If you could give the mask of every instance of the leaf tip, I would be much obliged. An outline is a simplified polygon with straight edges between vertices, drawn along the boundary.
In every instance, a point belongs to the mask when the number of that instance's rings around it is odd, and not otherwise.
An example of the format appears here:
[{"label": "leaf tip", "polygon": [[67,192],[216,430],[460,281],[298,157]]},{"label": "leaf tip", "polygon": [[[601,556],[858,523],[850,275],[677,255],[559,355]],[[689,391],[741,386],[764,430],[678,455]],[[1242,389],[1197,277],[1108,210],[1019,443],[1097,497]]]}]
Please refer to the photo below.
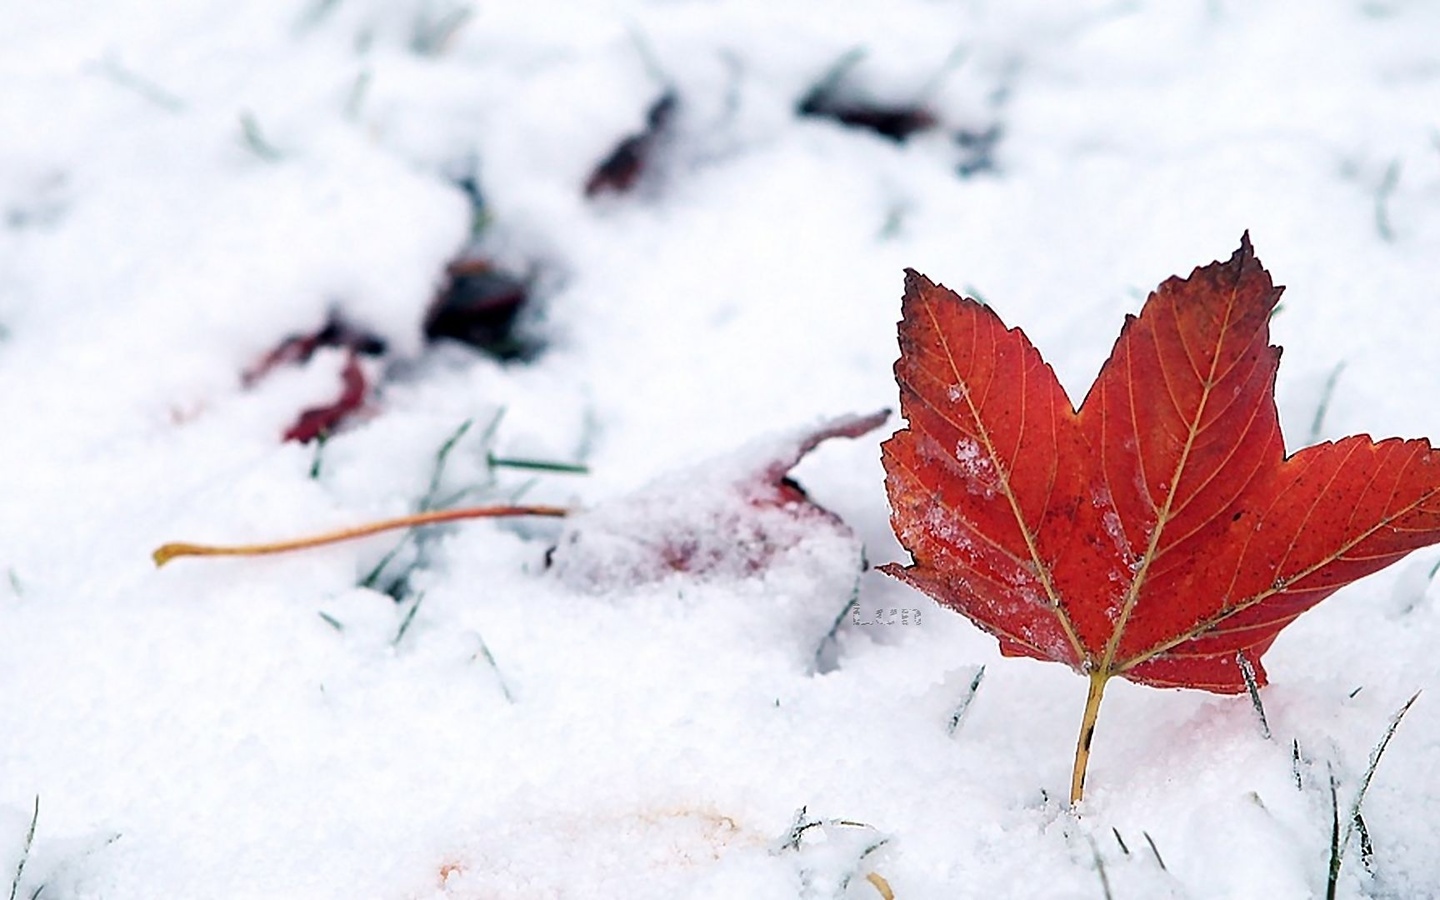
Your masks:
[{"label": "leaf tip", "polygon": [[904,566],[898,563],[892,562],[875,567],[877,571],[898,579],[904,580]]},{"label": "leaf tip", "polygon": [[1239,246],[1232,255],[1228,263],[1239,276],[1247,272],[1258,272],[1270,293],[1269,300],[1272,308],[1278,301],[1284,286],[1275,286],[1268,271],[1258,259],[1247,229],[1242,233]]},{"label": "leaf tip", "polygon": [[934,288],[935,284],[925,275],[910,267],[905,267],[904,272],[904,294],[906,298],[919,295],[925,291]]},{"label": "leaf tip", "polygon": [[983,310],[998,323],[999,319],[986,302],[956,291],[907,266],[904,270],[905,276],[902,304],[901,338],[903,343],[907,324],[913,323],[918,317],[918,309],[922,307],[945,311],[970,310],[976,309]]}]

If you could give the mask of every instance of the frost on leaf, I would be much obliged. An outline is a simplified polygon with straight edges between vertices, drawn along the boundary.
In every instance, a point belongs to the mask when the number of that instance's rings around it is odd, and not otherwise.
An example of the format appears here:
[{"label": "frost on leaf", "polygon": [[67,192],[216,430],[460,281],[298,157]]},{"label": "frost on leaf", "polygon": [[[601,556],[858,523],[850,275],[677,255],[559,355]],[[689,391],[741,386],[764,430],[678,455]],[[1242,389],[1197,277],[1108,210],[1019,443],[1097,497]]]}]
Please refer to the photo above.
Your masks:
[{"label": "frost on leaf", "polygon": [[913,561],[881,568],[967,616],[999,639],[1003,653],[1061,662],[1092,679],[1071,798],[1078,799],[1091,728],[1105,681],[1114,676],[1149,685],[1238,693],[1247,690],[1242,659],[1265,684],[1259,660],[1283,627],[1337,589],[1440,539],[1440,466],[1428,441],[1352,437],[1286,454],[1273,397],[1280,350],[1269,344],[1269,319],[1281,293],[1255,256],[1247,234],[1231,258],[1165,281],[1124,325],[1110,357],[1077,410],[1022,331],[1006,327],[991,309],[908,271],[895,372],[907,426],[882,445],[894,530]]},{"label": "frost on leaf", "polygon": [[823,441],[835,437],[858,437],[875,429],[888,418],[888,411],[865,416],[847,416],[756,443],[731,454],[667,476],[632,494],[610,501],[569,519],[550,559],[557,576],[574,586],[597,591],[658,581],[676,573],[713,578],[741,578],[755,575],[803,543],[826,538],[843,542],[850,559],[859,552],[852,531],[833,514],[812,502],[787,474],[801,459]]}]

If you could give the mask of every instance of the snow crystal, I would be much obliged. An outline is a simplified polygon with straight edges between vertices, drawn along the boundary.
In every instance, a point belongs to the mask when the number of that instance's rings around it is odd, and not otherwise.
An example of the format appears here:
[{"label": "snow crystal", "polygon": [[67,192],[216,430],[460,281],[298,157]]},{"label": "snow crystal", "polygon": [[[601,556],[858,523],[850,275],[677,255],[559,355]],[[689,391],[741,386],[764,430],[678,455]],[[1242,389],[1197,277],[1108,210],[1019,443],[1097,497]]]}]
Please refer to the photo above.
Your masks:
[{"label": "snow crystal", "polygon": [[1003,475],[994,461],[982,449],[977,442],[969,438],[962,438],[957,442],[953,458],[961,474],[965,477],[968,490],[973,494],[981,496],[987,500],[993,499],[996,495],[1000,479]]},{"label": "snow crystal", "polygon": [[957,518],[954,511],[936,503],[928,507],[923,519],[925,532],[939,538],[954,547],[962,553],[968,553],[974,549],[969,534],[969,526]]},{"label": "snow crystal", "polygon": [[[1107,486],[1102,485],[1092,491],[1091,502],[1094,507],[1103,510],[1101,517],[1102,528],[1113,546],[1119,559],[1123,561],[1130,574],[1134,575],[1139,569],[1139,560],[1134,552],[1124,531],[1123,523],[1115,509],[1112,496]],[[1108,575],[1113,582],[1123,580],[1120,573],[1113,571]]]},{"label": "snow crystal", "polygon": [[976,441],[970,438],[963,438],[956,442],[954,453],[954,458],[963,471],[975,473],[988,471],[994,465]]}]

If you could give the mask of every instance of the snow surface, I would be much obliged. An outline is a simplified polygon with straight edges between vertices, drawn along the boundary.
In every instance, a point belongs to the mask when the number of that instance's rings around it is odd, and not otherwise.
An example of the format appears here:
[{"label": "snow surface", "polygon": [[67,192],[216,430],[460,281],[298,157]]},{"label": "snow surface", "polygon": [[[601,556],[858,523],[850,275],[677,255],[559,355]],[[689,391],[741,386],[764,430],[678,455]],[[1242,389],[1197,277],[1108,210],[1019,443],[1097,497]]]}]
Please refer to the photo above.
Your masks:
[{"label": "snow surface", "polygon": [[[776,3],[770,0],[461,3],[457,0],[8,2],[0,11],[0,856],[0,889],[24,860],[15,897],[426,898],[875,898],[879,874],[900,898],[1305,898],[1325,892],[1334,777],[1346,808],[1392,714],[1423,689],[1386,751],[1362,809],[1373,851],[1366,867],[1354,837],[1340,875],[1341,896],[1440,897],[1440,593],[1432,550],[1345,590],[1287,629],[1268,656],[1267,741],[1248,699],[1113,685],[1102,714],[1081,816],[1063,803],[1085,682],[1060,666],[1000,659],[993,640],[917,593],[857,565],[903,558],[890,533],[875,435],[826,443],[796,470],[801,483],[854,530],[823,527],[762,567],[580,585],[545,568],[556,522],[483,522],[445,528],[391,564],[414,568],[405,602],[356,584],[400,540],[395,535],[277,558],[149,563],[161,541],[270,539],[412,510],[427,489],[438,447],[467,419],[443,486],[593,509],[678,470],[710,492],[702,462],[766,435],[896,404],[890,370],[903,266],[983,297],[1034,340],[1077,400],[1150,287],[1233,251],[1244,229],[1286,293],[1273,330],[1286,349],[1278,396],[1291,445],[1319,436],[1440,433],[1440,6],[1419,0]],[[483,252],[537,280],[526,332],[544,345],[532,362],[503,364],[456,346],[425,347],[420,322],[447,263],[471,240],[471,208],[456,180],[474,175],[488,203]],[[315,451],[278,438],[298,411],[334,397],[343,354],[329,350],[246,391],[238,375],[287,335],[317,328],[332,308],[390,341],[368,415]],[[797,100],[855,47],[848,89],[885,102],[925,101],[941,125],[902,144],[794,112]],[[681,99],[675,126],[635,192],[586,200],[585,177],[669,86]],[[587,463],[588,476],[486,469],[487,454]],[[991,168],[961,176],[978,159],[953,136],[999,127]],[[947,726],[983,664],[986,673],[953,736]],[[902,624],[874,624],[876,609],[921,610]],[[685,491],[657,515],[685,523]],[[841,616],[857,583],[861,618]]]}]

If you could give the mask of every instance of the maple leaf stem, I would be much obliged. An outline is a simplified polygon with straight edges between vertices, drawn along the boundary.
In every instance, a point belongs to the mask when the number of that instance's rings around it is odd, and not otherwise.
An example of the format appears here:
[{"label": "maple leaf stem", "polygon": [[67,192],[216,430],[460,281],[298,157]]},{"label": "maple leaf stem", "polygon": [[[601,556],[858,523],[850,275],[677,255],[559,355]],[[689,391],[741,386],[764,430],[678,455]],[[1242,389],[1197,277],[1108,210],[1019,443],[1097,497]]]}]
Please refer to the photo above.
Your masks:
[{"label": "maple leaf stem", "polygon": [[396,529],[468,519],[527,516],[562,517],[571,512],[563,507],[506,505],[497,506],[471,507],[424,512],[375,521],[362,525],[284,541],[236,545],[208,545],[178,542],[166,543],[151,554],[158,568],[177,557],[186,556],[254,556],[292,551],[346,541]]},{"label": "maple leaf stem", "polygon": [[1070,800],[1072,808],[1078,805],[1083,798],[1084,785],[1090,752],[1104,690],[1112,673],[1102,669],[1090,673],[1089,678],[1090,683],[1084,712],[1078,737],[1071,783]]}]

